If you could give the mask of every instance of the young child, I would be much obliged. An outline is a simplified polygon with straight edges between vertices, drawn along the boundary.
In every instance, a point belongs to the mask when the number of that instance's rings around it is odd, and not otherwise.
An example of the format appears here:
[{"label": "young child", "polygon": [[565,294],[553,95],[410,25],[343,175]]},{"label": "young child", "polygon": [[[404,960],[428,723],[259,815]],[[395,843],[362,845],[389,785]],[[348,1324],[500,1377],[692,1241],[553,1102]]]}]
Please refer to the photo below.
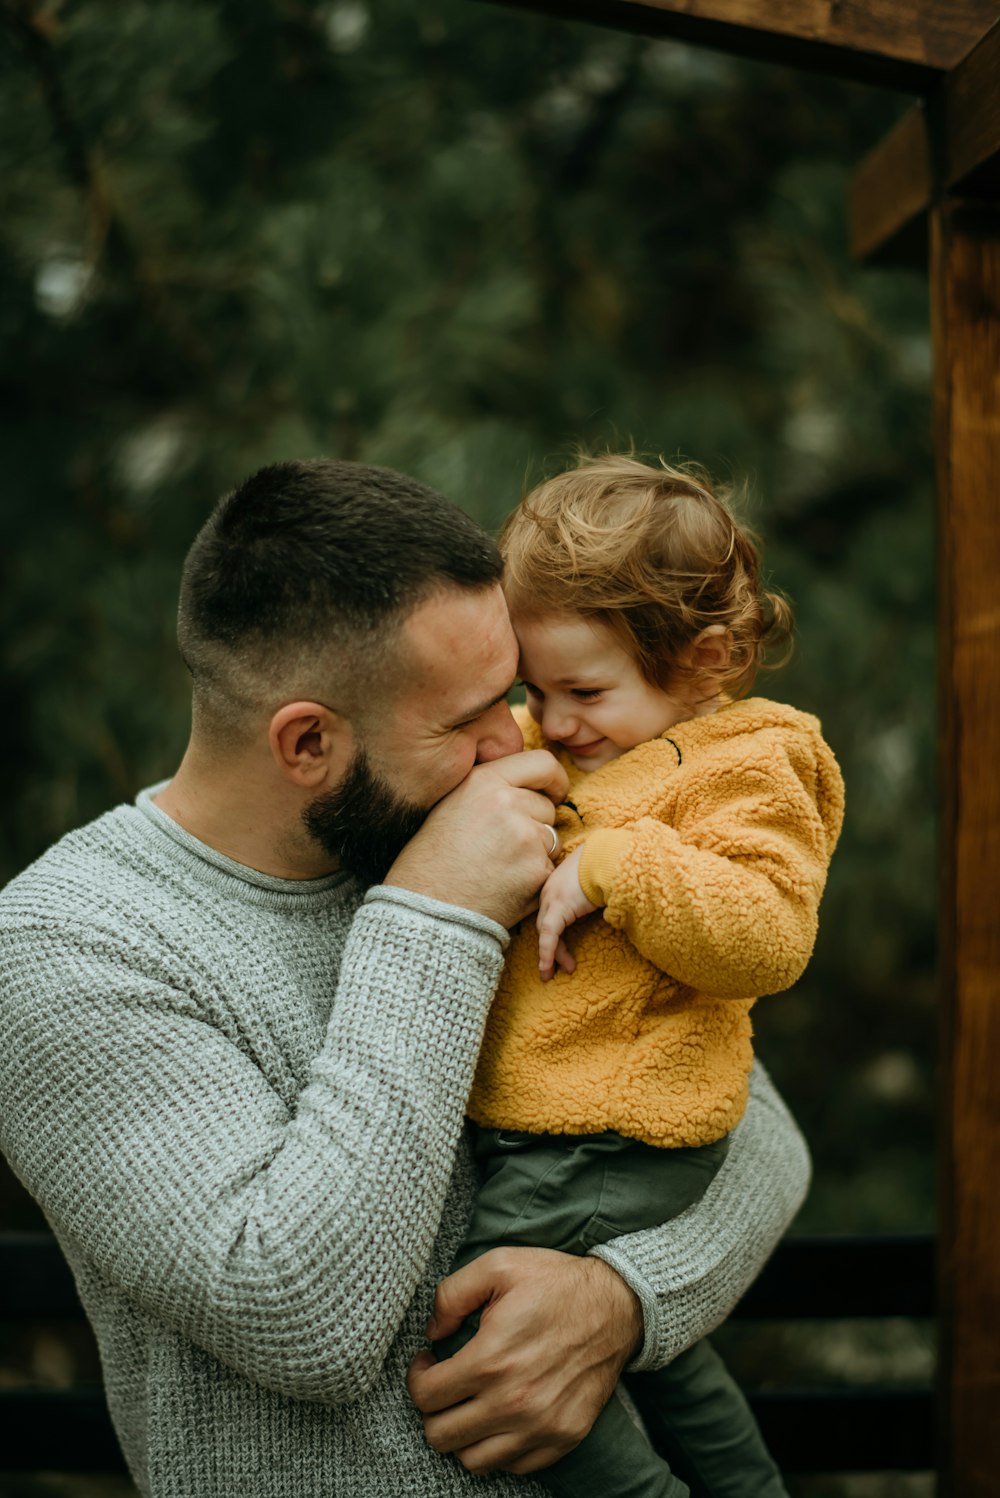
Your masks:
[{"label": "young child", "polygon": [[[756,544],[701,473],[611,456],[589,460],[536,488],[510,517],[501,535],[507,598],[519,642],[528,713],[521,718],[527,748],[550,748],[569,772],[570,791],[556,821],[564,856],[542,890],[538,917],[516,929],[489,1022],[469,1106],[483,1178],[475,1213],[454,1268],[501,1244],[544,1246],[582,1254],[616,1236],[665,1222],[701,1197],[725,1158],[729,1135],[744,1111],[752,1059],[750,1010],[755,999],[794,984],[812,954],[820,898],[844,811],[841,775],[814,717],[761,698],[744,699],[770,646],[790,640],[791,613],[780,597],[762,591]],[[532,1478],[564,1498],[682,1498],[784,1498],[784,1488],[742,1395],[705,1342],[657,1372],[630,1374],[625,1381],[667,1463],[653,1452],[616,1398],[577,1450]],[[450,1356],[475,1330],[470,1323],[437,1351]]]}]

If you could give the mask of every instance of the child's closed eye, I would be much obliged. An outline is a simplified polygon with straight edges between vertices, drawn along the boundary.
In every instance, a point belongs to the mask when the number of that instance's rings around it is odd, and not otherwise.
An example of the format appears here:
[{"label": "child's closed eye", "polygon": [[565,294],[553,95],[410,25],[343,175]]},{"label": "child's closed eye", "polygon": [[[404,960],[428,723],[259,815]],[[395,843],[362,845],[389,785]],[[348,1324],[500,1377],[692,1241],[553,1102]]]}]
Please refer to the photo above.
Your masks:
[{"label": "child's closed eye", "polygon": [[[592,688],[575,688],[571,689],[570,695],[581,701],[594,701],[604,694],[605,689],[596,687]],[[523,679],[516,684],[522,688],[528,696],[544,701],[544,694],[536,685]]]}]

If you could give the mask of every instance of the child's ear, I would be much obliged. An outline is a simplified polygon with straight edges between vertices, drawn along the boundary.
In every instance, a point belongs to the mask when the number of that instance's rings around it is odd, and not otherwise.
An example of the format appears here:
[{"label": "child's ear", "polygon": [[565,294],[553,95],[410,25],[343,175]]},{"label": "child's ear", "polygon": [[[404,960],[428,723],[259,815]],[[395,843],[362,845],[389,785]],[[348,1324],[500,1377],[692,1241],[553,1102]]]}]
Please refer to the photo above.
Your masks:
[{"label": "child's ear", "polygon": [[715,674],[725,669],[729,663],[731,651],[731,632],[723,625],[713,625],[706,628],[697,635],[689,647],[689,664],[694,670],[710,674]]}]

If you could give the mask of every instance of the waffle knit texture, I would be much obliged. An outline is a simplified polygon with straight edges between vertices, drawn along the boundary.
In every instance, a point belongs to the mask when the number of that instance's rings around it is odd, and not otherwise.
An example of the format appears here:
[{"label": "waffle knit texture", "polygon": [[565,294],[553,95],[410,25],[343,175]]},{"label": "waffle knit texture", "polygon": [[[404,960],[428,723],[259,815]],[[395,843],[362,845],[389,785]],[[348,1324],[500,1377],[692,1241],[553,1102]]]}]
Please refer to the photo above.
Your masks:
[{"label": "waffle knit texture", "polygon": [[[500,1474],[478,1479],[428,1448],[404,1387],[407,1364],[421,1347],[437,1281],[445,1276],[468,1219],[476,1182],[462,1121],[485,1021],[501,968],[507,934],[489,919],[386,886],[364,892],[344,875],[298,883],[258,874],[203,846],[153,805],[152,792],[67,836],[0,894],[0,1146],[46,1213],[68,1259],[100,1346],[110,1411],[135,1482],[148,1498],[484,1498],[539,1498],[536,1483]],[[635,1368],[660,1366],[720,1322],[757,1272],[800,1204],[809,1177],[806,1148],[764,1072],[755,1071],[751,1106],[718,1176],[700,1205],[664,1227],[614,1241],[598,1251],[638,1293],[645,1319],[646,1340]]]},{"label": "waffle knit texture", "polygon": [[[572,926],[568,934],[577,970],[541,981],[535,920],[524,921],[514,936],[487,1028],[468,1110],[476,1122],[490,1128],[575,1134],[614,1131],[659,1147],[699,1146],[721,1139],[743,1116],[752,1061],[750,1008],[756,998],[787,988],[801,975],[813,951],[819,903],[843,818],[844,798],[840,771],[814,717],[765,699],[750,699],[683,722],[589,774],[561,755],[571,786],[556,820],[566,854],[583,842],[579,881],[589,901],[603,908]],[[519,719],[527,748],[547,747],[537,724],[524,712]]]}]

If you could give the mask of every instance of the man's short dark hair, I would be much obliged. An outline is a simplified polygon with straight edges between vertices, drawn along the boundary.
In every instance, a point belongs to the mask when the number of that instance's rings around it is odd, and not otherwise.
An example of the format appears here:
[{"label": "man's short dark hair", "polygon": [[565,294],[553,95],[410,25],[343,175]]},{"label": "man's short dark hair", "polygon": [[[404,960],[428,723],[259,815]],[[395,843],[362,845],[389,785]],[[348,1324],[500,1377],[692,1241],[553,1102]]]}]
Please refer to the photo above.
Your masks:
[{"label": "man's short dark hair", "polygon": [[274,464],[259,471],[219,502],[190,548],[183,570],[178,621],[178,647],[193,676],[196,718],[213,735],[238,733],[273,698],[307,693],[321,660],[334,661],[340,701],[329,704],[353,717],[361,697],[359,678],[387,665],[386,647],[411,611],[443,588],[483,589],[498,584],[503,567],[495,543],[469,516],[427,486],[387,468],[323,459]]}]

